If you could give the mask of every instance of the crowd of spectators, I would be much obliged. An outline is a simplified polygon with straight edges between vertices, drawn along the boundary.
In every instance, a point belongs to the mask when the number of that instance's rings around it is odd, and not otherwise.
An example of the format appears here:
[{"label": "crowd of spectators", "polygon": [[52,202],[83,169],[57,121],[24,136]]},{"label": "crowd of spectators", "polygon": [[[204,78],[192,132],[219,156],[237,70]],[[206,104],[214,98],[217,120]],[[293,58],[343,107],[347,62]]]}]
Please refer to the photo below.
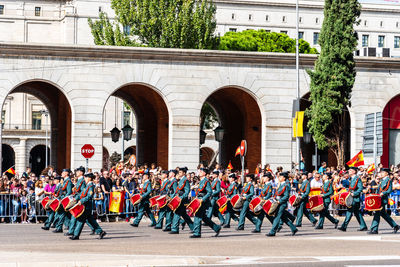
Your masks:
[{"label": "crowd of spectators", "polygon": [[[0,222],[23,223],[28,223],[38,216],[45,216],[45,212],[41,211],[40,203],[43,198],[52,194],[55,189],[53,178],[59,174],[49,165],[38,177],[28,168],[20,176],[17,172],[14,177],[5,173],[0,179]],[[121,162],[107,170],[103,169],[99,172],[94,172],[95,177],[94,182],[96,187],[94,197],[94,208],[98,216],[109,214],[108,205],[111,192],[121,192],[125,193],[125,199],[123,216],[128,220],[134,215],[132,205],[128,199],[131,195],[139,192],[142,176],[148,173],[153,189],[153,194],[157,195],[160,189],[162,167],[154,164],[137,167]],[[289,178],[293,193],[297,191],[303,179],[310,179],[311,189],[318,190],[322,187],[322,177],[326,175],[333,180],[334,191],[349,187],[349,176],[345,168],[327,167],[324,162],[318,171],[308,172],[296,170],[292,171]],[[255,194],[258,194],[264,185],[260,178],[269,172],[276,178],[272,182],[275,187],[278,182],[277,175],[284,170],[280,166],[273,171],[268,164],[262,167],[260,163],[254,172],[255,176],[254,182]],[[392,213],[399,215],[398,208],[400,197],[400,166],[391,166],[392,173],[393,191],[391,198],[393,203],[390,207]],[[360,167],[358,173],[362,180],[365,193],[375,193],[377,186],[377,179],[373,174],[369,174],[365,168]],[[220,178],[223,193],[229,186],[228,175],[233,172],[217,164],[212,169],[211,176]],[[195,191],[199,183],[198,170],[204,165],[200,164],[196,170],[188,172],[187,176],[191,184],[191,197],[195,197]],[[339,208],[333,202],[332,210],[336,215]],[[76,177],[71,173],[72,182],[76,183]],[[240,189],[242,179],[238,179]],[[378,165],[377,172],[382,167]],[[247,168],[246,173],[251,172]],[[240,176],[238,170],[236,175]]]}]

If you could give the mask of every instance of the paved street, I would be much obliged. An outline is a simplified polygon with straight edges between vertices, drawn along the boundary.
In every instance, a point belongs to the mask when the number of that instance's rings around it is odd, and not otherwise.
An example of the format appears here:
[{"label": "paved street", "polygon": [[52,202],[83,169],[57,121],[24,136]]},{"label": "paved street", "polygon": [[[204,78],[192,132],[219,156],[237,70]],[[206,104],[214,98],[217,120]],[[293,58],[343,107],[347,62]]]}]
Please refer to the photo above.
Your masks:
[{"label": "paved street", "polygon": [[[148,222],[143,220],[139,228],[133,228],[126,222],[104,223],[100,224],[108,234],[103,240],[99,240],[89,234],[86,226],[79,241],[71,241],[62,235],[44,231],[40,229],[40,225],[0,225],[0,267],[7,266],[143,266],[172,265],[176,266],[191,265],[252,265],[263,264],[303,266],[347,266],[369,264],[400,264],[400,232],[394,236],[386,223],[382,223],[379,236],[372,236],[356,231],[357,227],[355,218],[345,234],[334,229],[332,225],[326,224],[326,229],[317,231],[313,229],[307,220],[296,236],[292,237],[286,227],[274,238],[264,236],[271,226],[265,221],[262,234],[254,234],[250,233],[253,228],[251,224],[247,223],[245,231],[238,232],[233,228],[223,230],[218,238],[212,237],[214,233],[205,227],[201,239],[194,240],[189,238],[190,232],[186,229],[179,235],[172,235],[147,227]],[[370,224],[371,218],[367,217],[367,223]],[[395,221],[400,222],[398,216]]]}]

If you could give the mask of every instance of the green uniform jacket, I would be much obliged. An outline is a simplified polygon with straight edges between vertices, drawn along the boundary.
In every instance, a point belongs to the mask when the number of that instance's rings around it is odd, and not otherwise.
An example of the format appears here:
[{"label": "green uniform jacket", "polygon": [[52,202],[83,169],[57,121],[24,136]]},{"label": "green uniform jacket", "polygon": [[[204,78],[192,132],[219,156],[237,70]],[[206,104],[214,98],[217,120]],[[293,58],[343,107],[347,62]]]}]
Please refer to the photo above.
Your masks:
[{"label": "green uniform jacket", "polygon": [[72,191],[73,185],[71,180],[70,177],[67,177],[64,181],[62,187],[61,197],[63,198],[72,194]]},{"label": "green uniform jacket", "polygon": [[281,183],[278,188],[277,191],[277,198],[281,205],[283,204],[287,204],[287,202],[290,196],[290,189],[291,191],[290,185],[289,185],[286,183]]},{"label": "green uniform jacket", "polygon": [[381,180],[379,187],[379,191],[382,195],[382,207],[385,207],[388,203],[388,198],[389,196],[392,192],[392,182],[389,177],[385,177],[385,178]]},{"label": "green uniform jacket", "polygon": [[84,186],[81,193],[79,195],[80,200],[81,204],[85,206],[85,209],[90,209],[91,211],[92,206],[92,202],[94,191],[95,186],[94,186],[93,182],[89,182],[88,184]]},{"label": "green uniform jacket", "polygon": [[211,186],[210,183],[206,177],[203,177],[199,184],[199,186],[197,192],[197,198],[202,200],[203,201],[202,205],[206,205],[206,207],[208,206],[210,198],[212,195],[213,191]]},{"label": "green uniform jacket", "polygon": [[265,184],[264,185],[264,186],[261,192],[260,196],[265,200],[267,200],[272,197],[273,187],[272,188],[272,184],[273,183],[269,182]]},{"label": "green uniform jacket", "polygon": [[[334,193],[333,186],[333,182],[328,180],[326,181],[325,181],[323,185],[322,198],[323,196],[324,203],[328,203],[328,205],[331,201],[331,198],[330,198],[333,194]],[[325,193],[323,193],[323,192],[327,192]]]},{"label": "green uniform jacket", "polygon": [[361,180],[357,175],[353,177],[352,176],[350,183],[349,189],[353,192],[353,202],[358,203],[360,202],[360,196],[362,192],[363,188],[363,185]]},{"label": "green uniform jacket", "polygon": [[212,198],[214,199],[218,199],[221,191],[221,183],[219,179],[217,177],[212,183],[211,188],[212,186]]},{"label": "green uniform jacket", "polygon": [[227,190],[227,197],[230,198],[237,194],[237,184],[234,182],[232,182],[229,186]]},{"label": "green uniform jacket", "polygon": [[60,183],[59,182],[56,186],[54,193],[54,196],[59,199],[61,199],[62,195],[61,197],[62,189],[61,191],[62,187],[62,184]]},{"label": "green uniform jacket", "polygon": [[169,181],[168,189],[169,188],[168,196],[171,198],[175,197],[177,189],[178,183],[177,184],[177,180],[175,177],[173,178]]},{"label": "green uniform jacket", "polygon": [[143,185],[143,187],[141,193],[142,200],[140,201],[148,201],[150,197],[151,191],[152,193],[152,188],[150,180],[147,180]]},{"label": "green uniform jacket", "polygon": [[160,195],[167,195],[169,191],[169,183],[170,183],[168,179],[165,179],[161,185],[160,191]]},{"label": "green uniform jacket", "polygon": [[304,180],[300,188],[301,195],[301,199],[304,200],[308,199],[311,189],[310,183],[309,180]]},{"label": "green uniform jacket", "polygon": [[176,189],[176,193],[174,194],[178,194],[182,200],[184,204],[188,202],[188,198],[190,191],[190,186],[189,181],[188,181],[186,176],[185,176],[181,178],[178,185]]},{"label": "green uniform jacket", "polygon": [[250,182],[251,183],[247,183],[247,184],[244,188],[242,192],[243,196],[243,198],[244,196],[246,201],[251,201],[254,195],[254,187],[252,183]]},{"label": "green uniform jacket", "polygon": [[80,193],[81,193],[85,186],[85,184],[84,177],[80,177],[82,178],[79,178],[74,188],[75,194],[75,199],[78,200],[79,200]]}]

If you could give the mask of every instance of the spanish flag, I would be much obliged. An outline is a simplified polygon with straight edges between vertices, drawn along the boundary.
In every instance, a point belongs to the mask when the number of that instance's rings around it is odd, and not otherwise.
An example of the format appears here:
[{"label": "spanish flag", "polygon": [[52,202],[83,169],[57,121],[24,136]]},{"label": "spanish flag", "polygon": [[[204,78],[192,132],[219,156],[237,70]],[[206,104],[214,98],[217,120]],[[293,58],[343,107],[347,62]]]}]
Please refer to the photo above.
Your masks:
[{"label": "spanish flag", "polygon": [[364,159],[362,150],[354,156],[351,160],[346,163],[349,167],[358,167],[364,165]]},{"label": "spanish flag", "polygon": [[373,162],[372,164],[368,166],[367,172],[368,174],[372,174],[375,170],[375,165]]},{"label": "spanish flag", "polygon": [[232,170],[233,168],[232,163],[231,165],[231,161],[230,161],[227,167],[227,169]]},{"label": "spanish flag", "polygon": [[236,157],[238,155],[240,155],[240,146],[236,149],[235,156]]},{"label": "spanish flag", "polygon": [[6,172],[11,174],[14,175],[16,174],[15,169],[14,171],[13,167],[10,167]]}]

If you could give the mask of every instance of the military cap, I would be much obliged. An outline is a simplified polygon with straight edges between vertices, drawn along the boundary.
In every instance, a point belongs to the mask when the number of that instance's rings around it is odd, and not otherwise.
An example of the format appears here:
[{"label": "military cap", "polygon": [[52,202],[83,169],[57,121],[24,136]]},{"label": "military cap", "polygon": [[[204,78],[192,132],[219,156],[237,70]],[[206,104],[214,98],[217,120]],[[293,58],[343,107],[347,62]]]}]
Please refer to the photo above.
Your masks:
[{"label": "military cap", "polygon": [[82,166],[81,166],[76,169],[74,170],[77,171],[85,172],[85,168]]},{"label": "military cap", "polygon": [[160,173],[165,174],[167,174],[168,176],[169,172],[170,171],[164,170]]},{"label": "military cap", "polygon": [[263,177],[273,178],[272,174],[269,172],[268,172],[264,174]]},{"label": "military cap", "polygon": [[231,178],[236,179],[237,177],[235,173],[231,173],[231,175],[230,173],[228,177]]},{"label": "military cap", "polygon": [[381,168],[380,172],[385,172],[390,173],[391,172],[389,168]]},{"label": "military cap", "polygon": [[91,172],[87,172],[89,173],[85,173],[84,176],[87,177],[94,179],[92,178],[94,178],[94,174]]},{"label": "military cap", "polygon": [[351,167],[348,169],[351,169],[357,171],[358,171],[358,167]]},{"label": "military cap", "polygon": [[57,180],[61,180],[61,177],[60,176],[56,176],[52,179]]},{"label": "military cap", "polygon": [[253,181],[255,177],[254,174],[247,174],[246,177],[250,177]]},{"label": "military cap", "polygon": [[287,180],[289,176],[289,173],[287,172],[281,172],[280,175],[286,178]]},{"label": "military cap", "polygon": [[180,170],[178,171],[182,171],[186,173],[188,169],[187,167],[183,167],[178,169]]},{"label": "military cap", "polygon": [[211,173],[218,175],[221,173],[218,171],[214,171]]},{"label": "military cap", "polygon": [[202,168],[199,169],[207,174],[209,174],[209,169],[204,167]]},{"label": "military cap", "polygon": [[72,171],[70,169],[66,168],[67,169],[63,169],[62,172],[66,172],[70,173]]},{"label": "military cap", "polygon": [[172,169],[168,172],[171,172],[175,174],[176,176],[177,172],[175,169]]}]

